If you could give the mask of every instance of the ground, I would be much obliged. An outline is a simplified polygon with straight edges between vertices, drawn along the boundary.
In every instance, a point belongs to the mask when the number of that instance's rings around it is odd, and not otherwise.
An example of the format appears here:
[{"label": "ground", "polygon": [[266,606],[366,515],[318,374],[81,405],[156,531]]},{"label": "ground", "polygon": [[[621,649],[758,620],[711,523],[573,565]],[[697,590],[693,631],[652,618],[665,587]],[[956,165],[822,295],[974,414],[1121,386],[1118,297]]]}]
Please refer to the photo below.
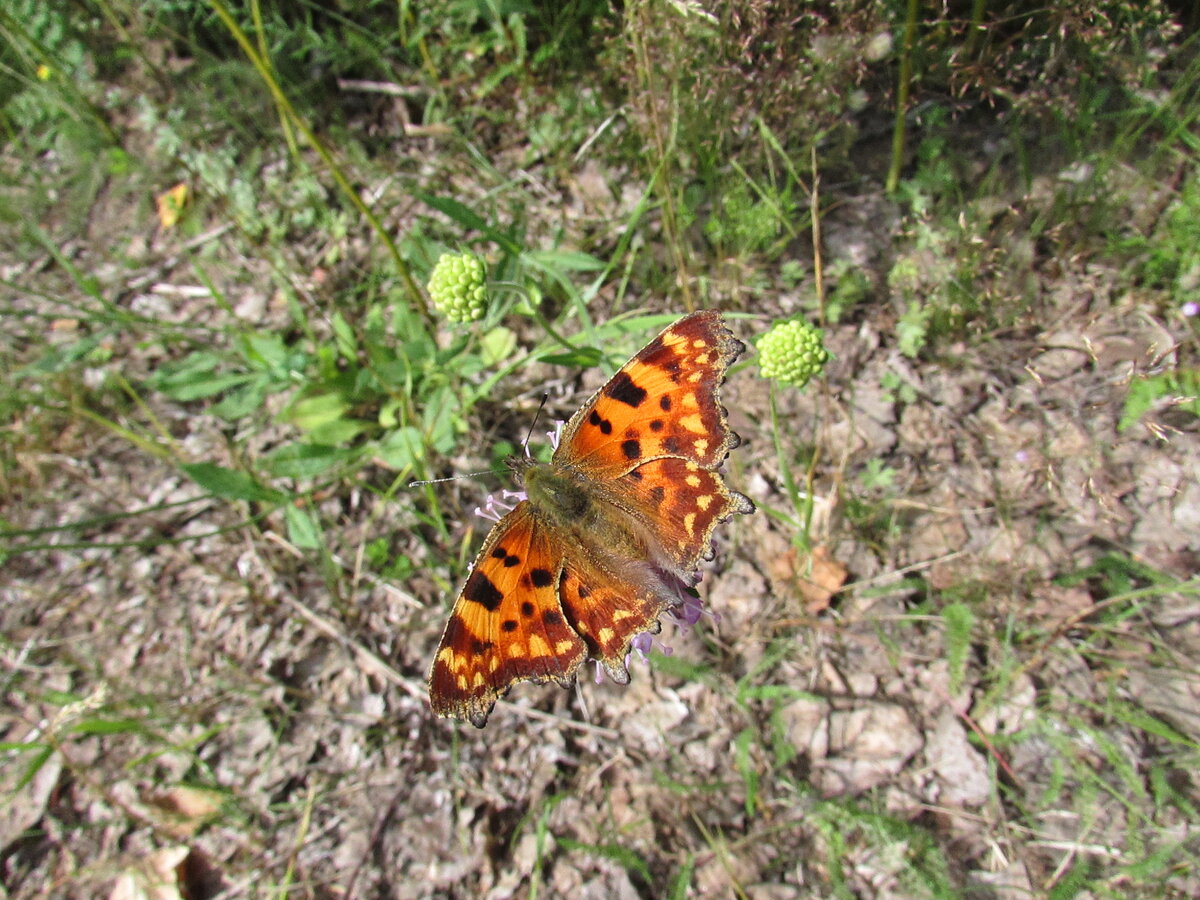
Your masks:
[{"label": "ground", "polygon": [[[1196,323],[1153,291],[1137,291],[1116,260],[1097,253],[1063,257],[1029,245],[1003,214],[983,237],[1012,258],[1036,304],[1026,314],[902,353],[886,275],[899,254],[929,252],[900,236],[905,214],[878,184],[825,187],[824,264],[857,266],[874,298],[823,330],[832,362],[803,392],[760,379],[751,349],[721,394],[743,443],[727,460],[726,479],[760,508],[721,527],[698,589],[710,614],[686,632],[668,623],[659,639],[674,652],[634,666],[631,685],[518,686],[482,730],[431,716],[424,681],[458,578],[489,524],[470,513],[498,483],[461,480],[435,486],[452,531],[445,538],[412,517],[418,490],[380,497],[395,471],[372,465],[313,494],[329,553],[300,551],[289,543],[284,507],[211,496],[179,467],[179,460],[241,469],[295,432],[279,417],[247,436],[199,403],[141,389],[179,348],[146,334],[197,326],[286,332],[293,320],[264,259],[222,270],[223,252],[237,253],[215,219],[198,240],[153,227],[143,200],[102,190],[58,255],[2,252],[4,306],[43,325],[47,346],[72,346],[85,297],[66,266],[97,276],[99,293],[139,320],[103,336],[108,355],[74,370],[66,405],[29,402],[9,424],[2,519],[12,548],[0,571],[6,796],[0,819],[3,896],[599,897],[1024,897],[1089,895],[1200,896],[1194,767],[1200,736],[1200,446],[1196,415],[1168,398],[1120,428],[1134,377],[1196,366]],[[495,439],[520,440],[540,392],[550,391],[552,415],[566,418],[613,370],[534,364],[500,387],[438,471],[469,472],[486,465]],[[637,174],[591,158],[562,180],[521,159],[540,208],[570,212],[547,220],[566,245],[624,220],[644,187]],[[796,286],[714,297],[748,345],[775,319],[807,309],[812,276]],[[1032,188],[977,200],[1032,217],[1069,173],[1049,171]],[[588,309],[600,321],[622,308],[684,314],[672,296],[621,297],[607,284]],[[363,561],[363,547],[383,534],[412,567],[404,577],[376,576]],[[187,252],[201,246],[227,302],[218,305]],[[1171,188],[1120,185],[1147,208],[1162,210]],[[619,361],[655,332],[649,326],[604,349]],[[416,202],[394,206],[387,227],[401,234],[416,218]],[[535,344],[534,324],[510,323],[522,347]],[[6,340],[12,367],[34,359]],[[347,253],[371,238],[365,230],[346,237]],[[443,144],[423,137],[420,152],[435,158]],[[116,245],[137,265],[107,264]],[[789,497],[785,465],[807,499]]]}]

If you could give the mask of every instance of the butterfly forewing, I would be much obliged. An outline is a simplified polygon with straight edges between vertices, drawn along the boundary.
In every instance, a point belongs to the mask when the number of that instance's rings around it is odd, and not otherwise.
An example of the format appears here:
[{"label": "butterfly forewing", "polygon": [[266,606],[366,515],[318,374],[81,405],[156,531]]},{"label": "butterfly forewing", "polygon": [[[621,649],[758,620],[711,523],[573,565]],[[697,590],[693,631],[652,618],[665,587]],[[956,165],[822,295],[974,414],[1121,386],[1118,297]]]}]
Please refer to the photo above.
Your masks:
[{"label": "butterfly forewing", "polygon": [[584,468],[596,477],[615,477],[650,459],[669,456],[692,460],[704,468],[716,468],[739,440],[727,427],[724,411],[718,401],[717,390],[729,365],[745,347],[731,335],[717,311],[704,311],[687,316],[664,331],[631,360],[569,421],[555,457]]},{"label": "butterfly forewing", "polygon": [[528,503],[523,502],[497,524],[487,539],[454,606],[429,676],[431,704],[435,714],[469,718],[474,724],[482,727],[495,701],[517,681],[556,681],[565,685],[584,658],[586,647],[576,632],[566,623],[556,590],[562,570],[563,552],[550,532],[535,518]]}]

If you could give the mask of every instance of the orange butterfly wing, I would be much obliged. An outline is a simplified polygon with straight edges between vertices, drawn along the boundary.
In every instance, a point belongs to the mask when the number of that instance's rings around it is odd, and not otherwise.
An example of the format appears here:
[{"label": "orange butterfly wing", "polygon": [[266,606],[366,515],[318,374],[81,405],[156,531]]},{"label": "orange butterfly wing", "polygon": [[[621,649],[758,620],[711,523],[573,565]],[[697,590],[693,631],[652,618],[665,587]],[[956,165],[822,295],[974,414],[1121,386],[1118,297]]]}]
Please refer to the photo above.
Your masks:
[{"label": "orange butterfly wing", "polygon": [[674,457],[690,460],[707,470],[716,468],[740,441],[727,425],[725,412],[719,403],[717,391],[727,369],[745,347],[724,325],[720,312],[709,310],[686,316],[660,334],[622,368],[570,419],[554,458],[583,469],[593,478],[614,478],[653,458]]},{"label": "orange butterfly wing", "polygon": [[527,501],[522,501],[492,529],[454,606],[429,675],[431,706],[436,715],[470,719],[478,728],[484,725],[495,701],[515,683],[524,680],[555,681],[566,686],[585,656],[585,645],[576,632],[567,625],[557,596],[564,556],[545,527],[539,523]]}]

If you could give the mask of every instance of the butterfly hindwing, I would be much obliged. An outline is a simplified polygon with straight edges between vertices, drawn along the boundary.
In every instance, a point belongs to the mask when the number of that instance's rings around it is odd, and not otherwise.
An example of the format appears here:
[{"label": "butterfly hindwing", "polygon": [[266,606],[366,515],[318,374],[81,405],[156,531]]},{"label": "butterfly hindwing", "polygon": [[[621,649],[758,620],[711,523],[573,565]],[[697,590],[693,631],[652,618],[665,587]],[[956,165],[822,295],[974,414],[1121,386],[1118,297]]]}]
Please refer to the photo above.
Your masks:
[{"label": "butterfly hindwing", "polygon": [[429,675],[431,706],[438,715],[468,718],[481,728],[495,702],[517,681],[554,681],[566,686],[586,654],[586,645],[566,621],[557,595],[563,564],[563,552],[547,529],[538,522],[527,502],[522,502],[494,527],[479,554],[453,608]]},{"label": "butterfly hindwing", "polygon": [[644,511],[648,528],[679,569],[693,570],[709,550],[715,526],[735,514],[747,514],[754,511],[753,503],[744,495],[728,490],[720,473],[702,468],[694,462],[668,456],[645,463],[619,479],[616,486],[626,496],[635,498],[631,506]]},{"label": "butterfly hindwing", "polygon": [[589,657],[602,663],[615,682],[623,684],[630,681],[625,661],[632,638],[649,629],[657,630],[656,623],[665,605],[660,595],[636,584],[636,580],[619,577],[583,559],[568,560],[562,576],[560,598],[563,609],[568,621],[586,643]]}]

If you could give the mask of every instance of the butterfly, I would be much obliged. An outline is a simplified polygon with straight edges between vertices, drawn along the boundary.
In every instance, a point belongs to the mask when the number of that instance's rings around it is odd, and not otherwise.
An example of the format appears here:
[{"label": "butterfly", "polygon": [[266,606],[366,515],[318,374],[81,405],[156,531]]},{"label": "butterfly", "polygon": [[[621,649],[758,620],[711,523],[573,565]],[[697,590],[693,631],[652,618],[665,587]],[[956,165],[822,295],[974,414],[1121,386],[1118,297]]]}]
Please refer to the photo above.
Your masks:
[{"label": "butterfly", "polygon": [[699,580],[698,563],[713,557],[712,535],[719,522],[756,510],[748,497],[729,489],[717,469],[740,439],[729,427],[717,393],[726,371],[744,349],[715,310],[692,313],[668,327],[629,361],[569,419],[548,464],[520,458],[511,463],[524,485],[526,496],[491,529],[454,604],[428,677],[431,708],[436,715],[466,719],[483,728],[496,701],[521,681],[570,683],[585,658],[596,659],[616,683],[629,683],[626,659],[636,635],[659,631],[659,616],[683,603]]}]

